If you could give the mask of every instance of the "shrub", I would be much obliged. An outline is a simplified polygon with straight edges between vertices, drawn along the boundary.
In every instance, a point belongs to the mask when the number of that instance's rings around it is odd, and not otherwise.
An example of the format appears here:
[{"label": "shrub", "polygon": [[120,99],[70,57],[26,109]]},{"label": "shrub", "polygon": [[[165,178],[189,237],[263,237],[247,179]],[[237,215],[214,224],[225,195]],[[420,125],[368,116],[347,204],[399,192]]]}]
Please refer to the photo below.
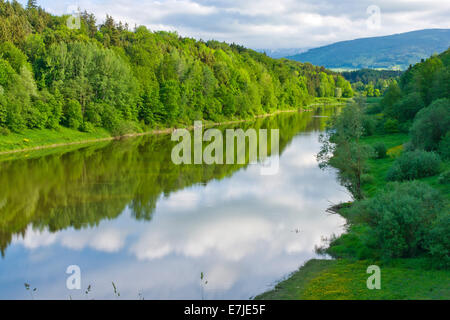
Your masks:
[{"label": "shrub", "polygon": [[4,127],[0,127],[0,135],[5,136],[9,135],[10,134],[10,130],[8,128]]},{"label": "shrub", "polygon": [[[386,188],[372,198],[358,202],[349,210],[355,221],[361,221],[367,223],[371,228],[371,236],[367,238],[374,242],[369,245],[380,249],[382,256],[387,258],[404,257],[414,257],[425,253],[434,254],[431,248],[437,248],[445,244],[445,238],[435,237],[434,233],[440,234],[440,230],[431,231],[437,217],[444,208],[444,202],[439,193],[428,185],[419,181],[396,183],[389,183]],[[450,233],[447,226],[443,229]]]},{"label": "shrub", "polygon": [[425,240],[425,247],[433,259],[434,265],[441,268],[450,268],[450,213],[443,213],[434,221],[430,230],[426,235]]},{"label": "shrub", "polygon": [[67,103],[65,107],[64,113],[65,123],[68,127],[75,129],[79,129],[79,128],[82,123],[83,117],[80,103],[76,100],[70,99]]},{"label": "shrub", "polygon": [[374,104],[376,105],[371,105],[366,108],[365,113],[369,115],[373,115],[381,113],[383,110],[383,109],[380,104]]},{"label": "shrub", "polygon": [[95,129],[94,125],[91,123],[87,121],[85,121],[81,124],[80,129],[80,131],[88,133],[92,133]]},{"label": "shrub", "polygon": [[450,170],[446,171],[440,174],[440,176],[438,178],[438,183],[443,184],[449,184],[450,182]]},{"label": "shrub", "polygon": [[398,133],[399,131],[399,124],[398,120],[394,119],[387,119],[384,125],[384,129],[386,133]]},{"label": "shrub", "polygon": [[423,149],[428,151],[437,150],[441,139],[450,131],[450,99],[440,99],[435,101],[428,107],[419,112],[416,117],[411,128],[411,144],[417,149]]},{"label": "shrub", "polygon": [[111,131],[118,127],[121,120],[121,116],[120,115],[115,108],[109,105],[104,105],[102,115],[101,114],[103,127]]},{"label": "shrub", "polygon": [[373,117],[369,116],[364,116],[362,119],[362,125],[364,129],[364,135],[367,136],[372,136],[375,132],[377,124],[376,120]]},{"label": "shrub", "polygon": [[402,122],[414,119],[415,115],[423,108],[425,107],[424,103],[419,93],[415,92],[412,92],[393,105],[391,109],[387,111],[386,115],[390,117],[394,118]]},{"label": "shrub", "polygon": [[384,143],[383,142],[379,142],[375,144],[374,144],[373,148],[374,150],[375,158],[378,159],[386,158],[387,154],[387,149]]},{"label": "shrub", "polygon": [[369,174],[363,174],[361,177],[361,183],[364,184],[370,184],[374,182],[375,180],[374,176]]},{"label": "shrub", "polygon": [[417,179],[437,175],[440,171],[441,161],[438,155],[433,152],[428,152],[419,150],[403,153],[399,158],[398,157],[388,172],[387,176],[387,180],[392,181],[400,181]]},{"label": "shrub", "polygon": [[134,122],[130,121],[120,121],[116,127],[111,130],[112,135],[116,137],[118,137],[142,131],[138,124]]},{"label": "shrub", "polygon": [[439,146],[438,151],[442,159],[450,159],[450,130],[441,141],[439,144]]}]

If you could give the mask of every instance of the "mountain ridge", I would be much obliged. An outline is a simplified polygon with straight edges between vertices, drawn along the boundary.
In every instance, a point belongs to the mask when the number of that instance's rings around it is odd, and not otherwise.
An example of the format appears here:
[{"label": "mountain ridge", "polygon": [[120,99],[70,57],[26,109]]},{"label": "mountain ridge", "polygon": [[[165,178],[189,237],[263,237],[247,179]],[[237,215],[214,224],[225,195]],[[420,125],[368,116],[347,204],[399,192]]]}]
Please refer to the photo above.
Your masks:
[{"label": "mountain ridge", "polygon": [[450,45],[450,29],[424,29],[383,36],[361,38],[352,40],[347,40],[312,49],[306,52],[291,56],[285,58],[302,62],[307,62],[328,68],[357,69],[367,68],[376,69],[396,69],[405,70],[411,65],[421,61],[435,53],[439,53],[445,51]]}]

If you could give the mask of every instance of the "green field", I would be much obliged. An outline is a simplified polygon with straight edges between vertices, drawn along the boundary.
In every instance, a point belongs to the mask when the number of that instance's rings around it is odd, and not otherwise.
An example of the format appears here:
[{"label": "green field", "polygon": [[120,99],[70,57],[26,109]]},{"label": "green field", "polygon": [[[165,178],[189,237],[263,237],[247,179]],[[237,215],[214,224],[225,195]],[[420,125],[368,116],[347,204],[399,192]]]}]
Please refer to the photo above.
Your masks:
[{"label": "green field", "polygon": [[[318,260],[314,259],[307,262],[299,271],[295,273],[287,280],[279,283],[274,289],[256,297],[257,300],[292,300],[296,299],[307,300],[364,300],[433,299],[448,299],[450,295],[450,275],[449,271],[433,270],[427,270],[420,267],[420,262],[410,260],[397,260],[387,264],[371,261],[353,261],[348,259],[332,260]],[[381,272],[381,290],[368,290],[366,283],[367,279],[370,275],[366,273],[367,267],[374,264],[380,266]]]}]

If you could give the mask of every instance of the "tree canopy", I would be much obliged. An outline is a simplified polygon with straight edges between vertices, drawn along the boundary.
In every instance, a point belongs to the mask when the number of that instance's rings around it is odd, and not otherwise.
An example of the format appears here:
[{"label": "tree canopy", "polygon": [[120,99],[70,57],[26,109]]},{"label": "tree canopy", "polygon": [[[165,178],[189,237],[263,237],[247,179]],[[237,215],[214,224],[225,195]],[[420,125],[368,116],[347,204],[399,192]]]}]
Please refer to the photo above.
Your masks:
[{"label": "tree canopy", "polygon": [[87,12],[80,13],[80,28],[71,29],[67,22],[70,16],[57,16],[49,14],[31,0],[25,9],[16,1],[0,1],[0,126],[8,130],[19,132],[26,128],[55,128],[60,125],[87,131],[97,126],[114,131],[125,122],[139,124],[140,128],[184,124],[201,119],[215,121],[238,118],[245,118],[282,109],[297,108],[307,105],[316,97],[353,96],[351,86],[342,76],[326,69],[283,59],[277,60],[238,45],[184,38],[173,32],[152,32],[142,25],[131,30],[128,26],[108,16],[102,24],[98,24],[95,16]]}]

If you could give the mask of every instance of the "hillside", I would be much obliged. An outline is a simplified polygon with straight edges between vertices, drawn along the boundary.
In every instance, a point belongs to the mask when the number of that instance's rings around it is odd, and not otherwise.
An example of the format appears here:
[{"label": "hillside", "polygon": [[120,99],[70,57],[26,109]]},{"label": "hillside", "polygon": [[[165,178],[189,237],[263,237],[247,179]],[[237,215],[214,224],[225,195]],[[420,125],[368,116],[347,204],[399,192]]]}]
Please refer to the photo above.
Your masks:
[{"label": "hillside", "polygon": [[179,36],[175,33],[149,31],[145,26],[132,29],[108,16],[104,24],[98,25],[94,16],[86,12],[82,14],[79,28],[67,27],[68,16],[55,16],[34,5],[24,8],[16,2],[0,2],[0,134],[7,135],[11,132],[22,132],[27,129],[57,129],[61,126],[92,133],[97,128],[107,129],[114,136],[160,127],[190,124],[195,120],[201,119],[219,122],[228,119],[240,119],[273,112],[281,109],[298,108],[308,105],[316,97],[334,97],[337,91],[346,98],[352,95],[350,84],[340,75],[320,67],[287,60],[274,60],[261,53],[236,45],[211,41],[205,42]]},{"label": "hillside", "polygon": [[447,49],[450,45],[450,29],[428,29],[379,37],[365,38],[340,42],[310,50],[304,53],[288,57],[290,59],[303,62],[309,62],[315,65],[320,65],[329,68],[356,69],[366,68],[399,69],[403,70],[435,53],[439,53]]}]

